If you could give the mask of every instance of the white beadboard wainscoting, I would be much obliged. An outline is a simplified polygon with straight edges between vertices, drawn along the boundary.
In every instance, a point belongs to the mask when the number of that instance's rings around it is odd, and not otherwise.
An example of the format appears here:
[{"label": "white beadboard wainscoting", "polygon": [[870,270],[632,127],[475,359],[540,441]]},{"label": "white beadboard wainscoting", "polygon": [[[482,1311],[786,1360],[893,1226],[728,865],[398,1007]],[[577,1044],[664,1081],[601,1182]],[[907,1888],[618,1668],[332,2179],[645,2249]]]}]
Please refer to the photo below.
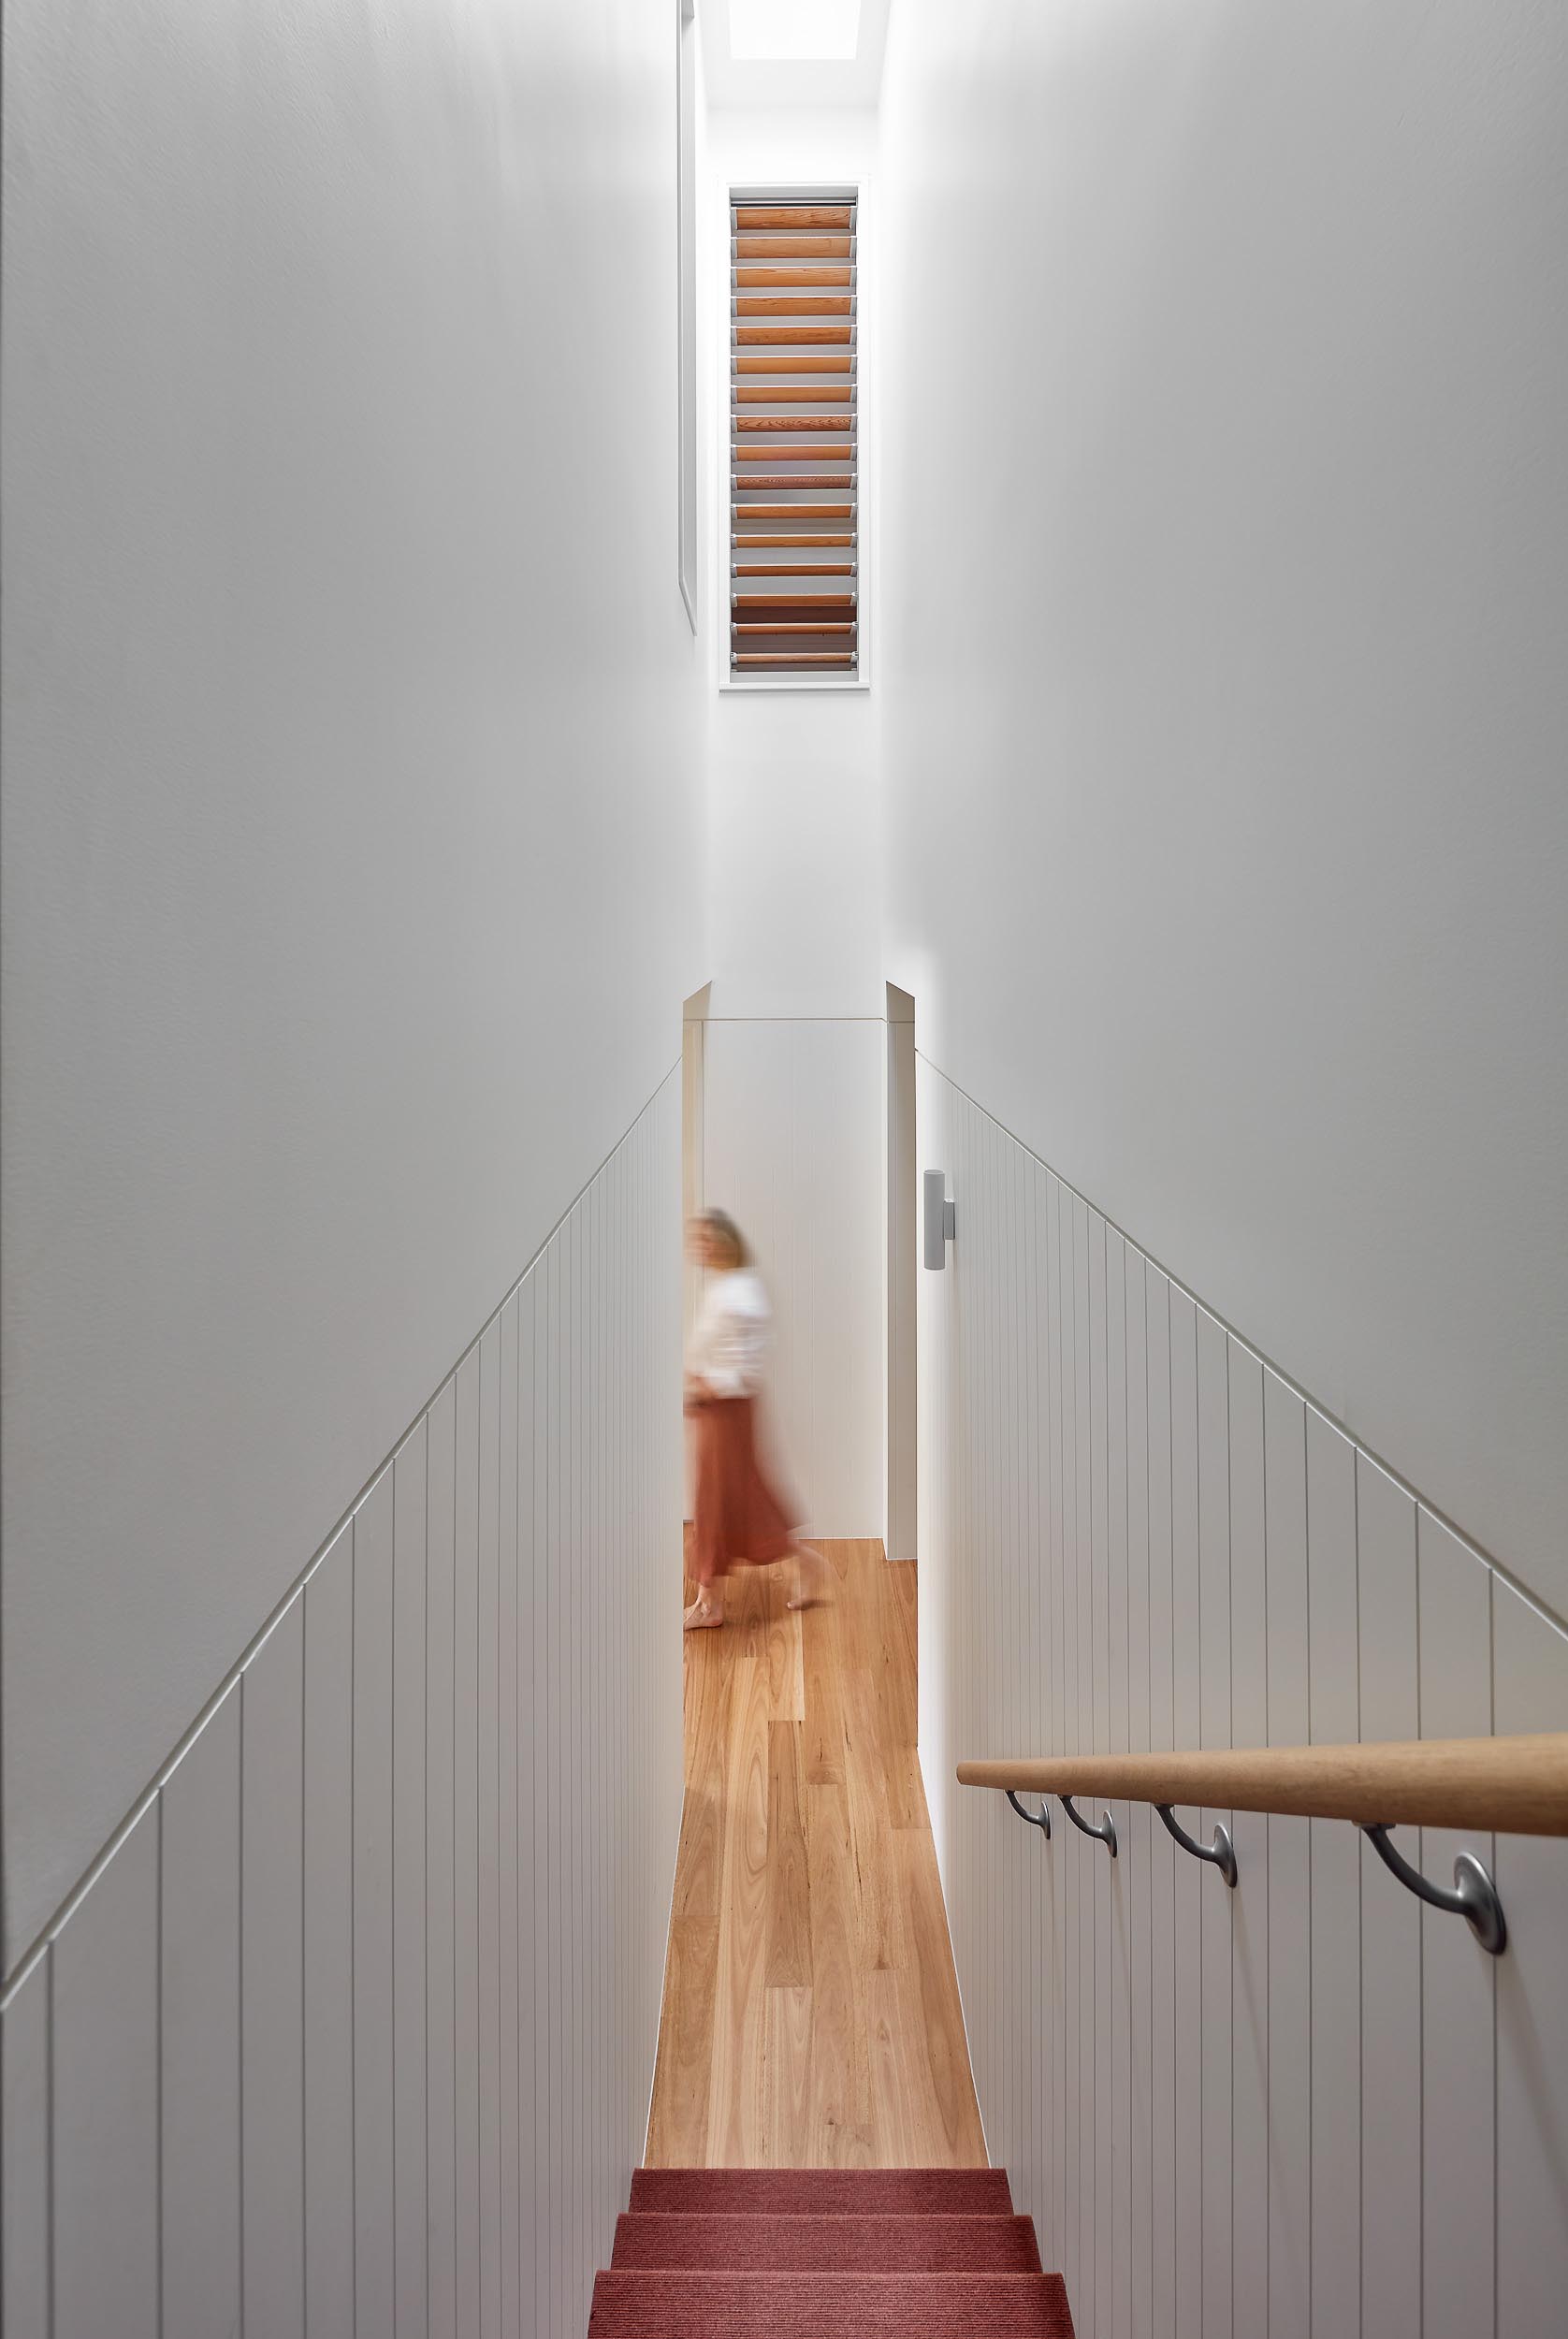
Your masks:
[{"label": "white beadboard wainscoting", "polygon": [[[1563,2328],[1568,2259],[1568,1844],[1512,1837],[1474,1843],[1496,1875],[1511,1933],[1506,1955],[1490,1960],[1459,1918],[1421,1908],[1348,1825],[1212,1811],[1178,1813],[1195,1835],[1231,1824],[1241,1866],[1237,1891],[1175,1847],[1148,1806],[1113,1804],[1120,1857],[1075,1833],[1053,1802],[1052,1840],[1021,1824],[1001,1796],[956,1787],[961,1757],[1538,1731],[1568,1721],[1568,1640],[1552,1620],[939,1071],[919,1066],[919,1166],[946,1170],[958,1217],[946,1271],[920,1275],[921,1745],[988,2145],[1066,2277],[1080,2339],[1543,2339]],[[1465,1838],[1402,1829],[1395,1840],[1442,1882]]]},{"label": "white beadboard wainscoting", "polygon": [[4,2329],[9,2339],[575,2339],[645,2134],[681,1792],[679,1583],[679,1073],[668,1079],[365,1493],[7,1997],[3,2015]]},{"label": "white beadboard wainscoting", "polygon": [[750,1242],[776,1312],[768,1395],[775,1411],[786,1480],[797,1492],[812,1531],[831,1536],[881,1535],[885,1518],[886,1022],[879,1018],[718,1020],[705,1024],[704,1057],[704,1191],[705,1203],[730,1211]]}]

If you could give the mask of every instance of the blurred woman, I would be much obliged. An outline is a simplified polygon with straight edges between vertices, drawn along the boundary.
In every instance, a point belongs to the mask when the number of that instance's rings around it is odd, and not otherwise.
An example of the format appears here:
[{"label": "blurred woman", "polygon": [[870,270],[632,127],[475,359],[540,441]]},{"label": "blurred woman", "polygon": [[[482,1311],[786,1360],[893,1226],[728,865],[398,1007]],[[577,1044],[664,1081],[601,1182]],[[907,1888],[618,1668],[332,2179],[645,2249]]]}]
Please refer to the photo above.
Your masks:
[{"label": "blurred woman", "polygon": [[798,1538],[795,1511],[763,1473],[756,1450],[756,1402],[771,1329],[770,1303],[739,1230],[725,1213],[715,1209],[691,1222],[690,1253],[707,1273],[704,1300],[688,1356],[685,1403],[696,1430],[696,1466],[691,1569],[699,1591],[684,1620],[687,1631],[719,1626],[724,1622],[723,1578],[736,1564],[765,1565],[792,1556],[796,1564],[791,1608],[806,1607],[823,1596],[831,1570],[820,1552]]}]

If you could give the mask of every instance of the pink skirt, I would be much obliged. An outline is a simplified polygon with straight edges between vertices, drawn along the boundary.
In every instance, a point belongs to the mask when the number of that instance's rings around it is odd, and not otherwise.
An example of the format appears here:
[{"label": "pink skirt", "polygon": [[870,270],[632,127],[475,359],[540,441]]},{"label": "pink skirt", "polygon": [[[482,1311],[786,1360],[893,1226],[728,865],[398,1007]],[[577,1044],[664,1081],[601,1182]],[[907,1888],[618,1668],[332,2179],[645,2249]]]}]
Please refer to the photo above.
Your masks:
[{"label": "pink skirt", "polygon": [[692,1403],[697,1443],[691,1573],[698,1584],[708,1585],[738,1564],[766,1565],[784,1558],[793,1546],[794,1513],[763,1473],[756,1453],[756,1408],[752,1397],[731,1399],[706,1398]]}]

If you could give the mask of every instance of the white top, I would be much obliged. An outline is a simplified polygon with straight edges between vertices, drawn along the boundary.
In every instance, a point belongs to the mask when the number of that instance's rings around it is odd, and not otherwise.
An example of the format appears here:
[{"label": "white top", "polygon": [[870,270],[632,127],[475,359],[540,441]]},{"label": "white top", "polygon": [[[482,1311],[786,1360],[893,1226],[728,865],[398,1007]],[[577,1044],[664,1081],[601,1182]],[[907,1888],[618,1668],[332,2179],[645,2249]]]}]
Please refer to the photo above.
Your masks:
[{"label": "white top", "polygon": [[733,1398],[753,1395],[760,1386],[771,1329],[771,1308],[762,1281],[751,1270],[744,1268],[708,1276],[702,1305],[688,1353],[688,1369],[719,1397]]}]

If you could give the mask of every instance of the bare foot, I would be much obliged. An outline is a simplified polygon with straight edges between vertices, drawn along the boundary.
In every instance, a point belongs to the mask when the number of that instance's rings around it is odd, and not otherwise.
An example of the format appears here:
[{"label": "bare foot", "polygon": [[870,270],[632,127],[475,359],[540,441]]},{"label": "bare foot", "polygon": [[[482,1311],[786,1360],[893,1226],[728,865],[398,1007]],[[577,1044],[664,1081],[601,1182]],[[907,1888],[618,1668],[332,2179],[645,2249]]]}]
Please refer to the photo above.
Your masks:
[{"label": "bare foot", "polygon": [[696,1599],[685,1612],[683,1620],[683,1629],[688,1632],[720,1627],[725,1622],[722,1604],[712,1599],[705,1591],[700,1591]]},{"label": "bare foot", "polygon": [[833,1573],[829,1563],[820,1550],[808,1545],[796,1546],[796,1578],[794,1593],[786,1602],[790,1610],[804,1610],[827,1602]]}]

